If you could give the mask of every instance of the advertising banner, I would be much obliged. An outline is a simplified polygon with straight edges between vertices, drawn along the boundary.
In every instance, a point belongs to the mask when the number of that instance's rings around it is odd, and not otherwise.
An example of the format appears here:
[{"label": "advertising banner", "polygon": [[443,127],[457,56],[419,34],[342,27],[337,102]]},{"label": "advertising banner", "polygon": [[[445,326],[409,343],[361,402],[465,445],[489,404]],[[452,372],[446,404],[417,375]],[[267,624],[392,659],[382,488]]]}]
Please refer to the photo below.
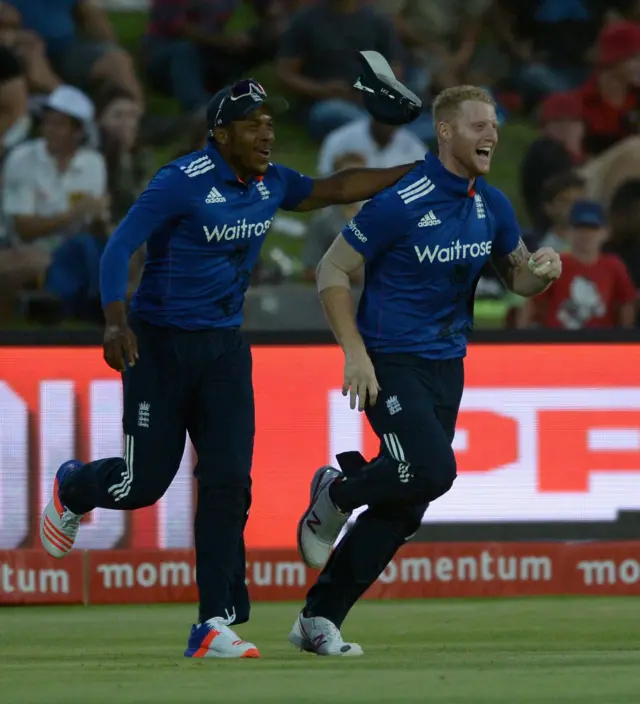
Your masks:
[{"label": "advertising banner", "polygon": [[[465,365],[466,385],[454,443],[460,473],[451,491],[430,507],[423,520],[434,523],[574,521],[614,522],[621,510],[640,510],[640,344],[508,345],[472,345]],[[35,547],[40,509],[49,500],[53,476],[60,463],[74,456],[83,461],[123,454],[120,378],[105,365],[100,348],[36,348],[0,347],[0,550]],[[246,541],[250,549],[293,549],[296,523],[307,502],[310,477],[318,466],[335,461],[336,452],[359,448],[368,458],[378,453],[378,443],[363,414],[349,410],[348,400],[341,396],[342,352],[334,346],[256,346],[253,351],[257,430],[253,470],[254,494]],[[76,547],[83,549],[183,549],[192,547],[192,518],[196,494],[192,473],[197,453],[188,441],[176,481],[156,506],[131,513],[95,510],[82,525]],[[149,409],[149,423],[153,425],[154,408]]]},{"label": "advertising banner", "polygon": [[[388,599],[460,597],[502,597],[536,595],[640,595],[640,541],[579,543],[413,543],[404,546],[364,597]],[[74,551],[63,560],[52,560],[41,550],[20,550],[0,552],[0,604],[112,604],[193,602],[197,601],[193,550],[130,550]],[[317,573],[306,568],[294,550],[249,551],[247,558],[247,582],[253,601],[302,601]]]}]

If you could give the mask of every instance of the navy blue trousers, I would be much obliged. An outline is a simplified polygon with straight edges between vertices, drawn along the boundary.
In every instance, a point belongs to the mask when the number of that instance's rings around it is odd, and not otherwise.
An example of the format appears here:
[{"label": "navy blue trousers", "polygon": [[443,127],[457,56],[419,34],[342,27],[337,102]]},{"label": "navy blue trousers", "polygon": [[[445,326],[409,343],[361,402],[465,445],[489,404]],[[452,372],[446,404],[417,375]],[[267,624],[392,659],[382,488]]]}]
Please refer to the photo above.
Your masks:
[{"label": "navy blue trousers", "polygon": [[381,389],[376,406],[366,408],[367,418],[380,440],[380,454],[370,462],[354,462],[353,453],[346,453],[340,462],[348,472],[347,480],[335,486],[332,497],[338,506],[346,510],[367,506],[339,543],[317,581],[307,594],[306,615],[326,617],[340,627],[350,609],[379,576],[398,550],[418,529],[427,506],[450,489],[456,477],[456,463],[452,445],[464,381],[463,359],[433,361],[409,355],[372,353],[371,357]]},{"label": "navy blue trousers", "polygon": [[249,600],[245,582],[245,550],[243,534],[251,501],[251,467],[255,429],[251,349],[236,328],[193,332],[153,326],[133,318],[131,325],[138,338],[139,359],[135,366],[123,374],[123,427],[125,438],[125,458],[115,457],[91,462],[69,476],[60,488],[62,501],[74,512],[85,513],[97,507],[119,510],[133,510],[153,504],[163,496],[178,471],[188,432],[198,458],[195,474],[198,487],[197,509],[194,524],[197,580],[200,602],[200,620],[235,613],[237,624],[249,619]]}]

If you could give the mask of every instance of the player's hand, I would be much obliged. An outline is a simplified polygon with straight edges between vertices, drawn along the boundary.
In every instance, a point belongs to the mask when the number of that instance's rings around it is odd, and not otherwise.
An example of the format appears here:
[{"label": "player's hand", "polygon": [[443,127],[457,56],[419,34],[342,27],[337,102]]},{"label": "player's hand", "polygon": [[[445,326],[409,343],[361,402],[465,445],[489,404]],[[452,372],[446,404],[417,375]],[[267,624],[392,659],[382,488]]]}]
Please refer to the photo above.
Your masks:
[{"label": "player's hand", "polygon": [[127,324],[107,324],[104,335],[103,347],[104,359],[111,368],[119,372],[125,372],[128,367],[133,367],[139,356],[136,336]]},{"label": "player's hand", "polygon": [[355,409],[357,404],[358,411],[363,411],[368,403],[373,406],[376,402],[380,388],[377,380],[372,362],[364,349],[358,352],[345,354],[344,378],[342,390],[343,396],[350,395],[350,408]]},{"label": "player's hand", "polygon": [[534,275],[544,280],[551,281],[558,279],[561,275],[562,271],[562,262],[558,253],[550,247],[542,247],[530,256],[529,267]]}]

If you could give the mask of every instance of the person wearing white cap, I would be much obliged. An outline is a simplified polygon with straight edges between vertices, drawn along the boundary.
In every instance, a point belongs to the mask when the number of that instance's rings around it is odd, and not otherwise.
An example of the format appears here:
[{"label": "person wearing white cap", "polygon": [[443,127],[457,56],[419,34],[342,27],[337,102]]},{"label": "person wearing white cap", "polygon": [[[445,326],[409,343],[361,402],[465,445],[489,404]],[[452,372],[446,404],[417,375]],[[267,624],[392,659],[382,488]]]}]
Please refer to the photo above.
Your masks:
[{"label": "person wearing white cap", "polygon": [[16,147],[8,156],[3,171],[2,209],[11,218],[15,234],[25,243],[32,243],[53,255],[53,261],[47,272],[45,290],[59,296],[67,305],[67,311],[72,314],[80,296],[90,296],[97,292],[99,259],[102,246],[99,238],[93,236],[97,225],[104,225],[108,217],[108,206],[105,162],[100,152],[82,145],[92,124],[94,113],[93,103],[83,92],[71,86],[61,85],[52,92],[44,102],[42,114],[42,138],[28,141]]}]

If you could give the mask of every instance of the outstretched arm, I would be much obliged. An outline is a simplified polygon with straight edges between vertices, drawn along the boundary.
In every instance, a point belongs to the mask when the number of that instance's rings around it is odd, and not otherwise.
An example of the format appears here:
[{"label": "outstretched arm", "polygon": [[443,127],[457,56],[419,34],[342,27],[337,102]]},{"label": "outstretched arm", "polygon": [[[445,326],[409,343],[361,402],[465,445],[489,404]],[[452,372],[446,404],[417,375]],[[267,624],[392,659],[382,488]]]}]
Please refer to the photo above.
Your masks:
[{"label": "outstretched arm", "polygon": [[[530,297],[537,296],[548,288],[555,279],[559,278],[562,268],[560,257],[551,247],[543,247],[532,255],[520,237],[516,248],[508,255],[493,260],[493,265],[506,287],[511,291],[523,297]],[[530,260],[534,262],[530,265]]]},{"label": "outstretched arm", "polygon": [[299,212],[317,209],[337,204],[345,204],[369,200],[379,192],[393,185],[421,162],[416,162],[395,167],[374,169],[360,168],[345,169],[325,178],[314,180],[312,190],[308,198],[301,202],[295,209]]}]

